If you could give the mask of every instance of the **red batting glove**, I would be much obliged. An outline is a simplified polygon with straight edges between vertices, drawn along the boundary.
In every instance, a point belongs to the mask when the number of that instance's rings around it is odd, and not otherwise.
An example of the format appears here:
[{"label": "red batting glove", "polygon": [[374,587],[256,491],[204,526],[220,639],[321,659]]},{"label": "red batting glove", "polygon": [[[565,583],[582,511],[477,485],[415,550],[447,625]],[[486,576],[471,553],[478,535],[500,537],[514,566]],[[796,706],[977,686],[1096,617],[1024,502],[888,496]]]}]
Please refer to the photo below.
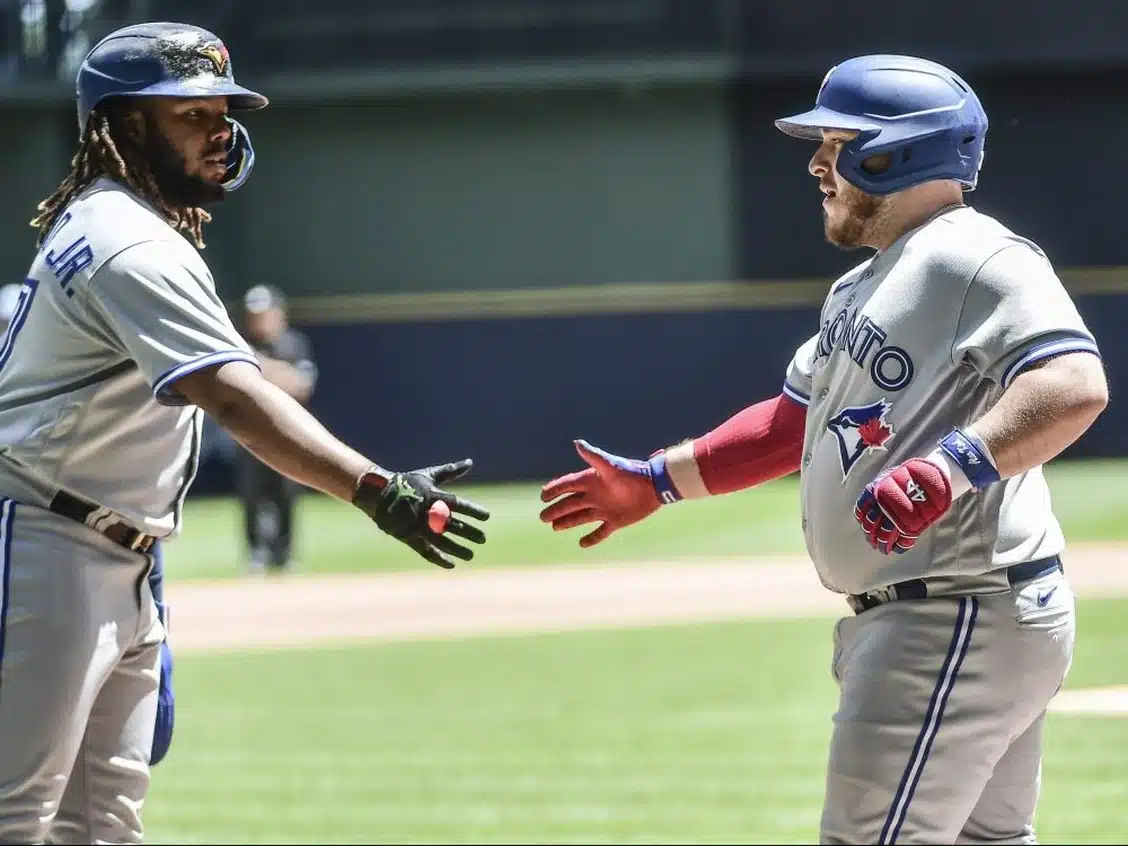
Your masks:
[{"label": "red batting glove", "polygon": [[642,520],[660,508],[661,503],[647,462],[613,455],[579,440],[575,442],[576,450],[590,468],[556,478],[544,485],[541,494],[542,502],[553,503],[541,511],[540,520],[551,525],[555,532],[594,522],[601,524],[592,531],[580,538],[579,545],[584,548],[594,546],[609,537],[614,531]]},{"label": "red batting glove", "polygon": [[952,490],[950,481],[944,470],[934,462],[923,458],[913,458],[896,467],[882,473],[864,489],[855,506],[855,517],[861,525],[871,546],[883,554],[902,553],[913,547],[921,533],[940,519],[952,504]]}]

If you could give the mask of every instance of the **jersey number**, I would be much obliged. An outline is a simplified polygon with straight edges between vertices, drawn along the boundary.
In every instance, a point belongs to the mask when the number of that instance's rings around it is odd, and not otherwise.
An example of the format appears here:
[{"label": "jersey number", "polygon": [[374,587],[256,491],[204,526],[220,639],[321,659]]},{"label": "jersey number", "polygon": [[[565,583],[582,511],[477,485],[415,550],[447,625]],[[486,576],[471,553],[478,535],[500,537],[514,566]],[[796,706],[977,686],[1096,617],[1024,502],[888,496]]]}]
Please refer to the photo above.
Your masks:
[{"label": "jersey number", "polygon": [[39,282],[32,278],[27,278],[21,288],[18,300],[9,325],[0,344],[0,370],[4,367],[11,355],[15,339],[26,320]]}]

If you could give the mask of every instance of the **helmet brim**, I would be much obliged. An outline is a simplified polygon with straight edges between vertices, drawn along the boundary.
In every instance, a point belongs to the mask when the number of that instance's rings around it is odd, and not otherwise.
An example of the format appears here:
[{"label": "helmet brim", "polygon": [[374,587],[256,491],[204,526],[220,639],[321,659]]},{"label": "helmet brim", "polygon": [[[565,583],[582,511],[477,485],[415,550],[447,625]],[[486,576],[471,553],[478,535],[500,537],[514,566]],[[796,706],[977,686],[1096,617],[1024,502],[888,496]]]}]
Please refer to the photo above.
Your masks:
[{"label": "helmet brim", "polygon": [[233,110],[258,110],[268,105],[269,101],[265,96],[230,81],[207,75],[203,75],[195,79],[163,81],[130,93],[131,96],[157,96],[195,98],[227,96],[229,108]]},{"label": "helmet brim", "polygon": [[775,125],[779,130],[793,137],[812,140],[821,140],[823,130],[853,131],[860,133],[880,131],[880,126],[862,117],[845,114],[823,106],[816,106],[815,108],[800,114],[776,120]]}]

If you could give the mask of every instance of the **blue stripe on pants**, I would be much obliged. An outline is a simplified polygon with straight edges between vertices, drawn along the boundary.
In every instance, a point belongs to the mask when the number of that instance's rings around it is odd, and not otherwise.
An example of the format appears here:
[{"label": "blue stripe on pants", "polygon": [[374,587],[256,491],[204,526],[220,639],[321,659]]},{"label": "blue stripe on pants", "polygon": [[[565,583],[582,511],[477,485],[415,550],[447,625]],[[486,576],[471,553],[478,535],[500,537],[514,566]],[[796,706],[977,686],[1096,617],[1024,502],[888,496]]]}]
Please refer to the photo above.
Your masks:
[{"label": "blue stripe on pants", "polygon": [[978,611],[978,600],[974,597],[960,599],[956,623],[951,642],[928,706],[923,724],[894,797],[878,844],[894,844],[907,815],[908,810],[942,721],[944,711],[957,679],[958,673],[968,650]]},{"label": "blue stripe on pants", "polygon": [[12,540],[12,530],[15,508],[15,502],[5,498],[0,498],[0,557],[0,581],[0,647],[0,668],[2,668],[5,645],[6,628],[10,597],[11,552]]}]

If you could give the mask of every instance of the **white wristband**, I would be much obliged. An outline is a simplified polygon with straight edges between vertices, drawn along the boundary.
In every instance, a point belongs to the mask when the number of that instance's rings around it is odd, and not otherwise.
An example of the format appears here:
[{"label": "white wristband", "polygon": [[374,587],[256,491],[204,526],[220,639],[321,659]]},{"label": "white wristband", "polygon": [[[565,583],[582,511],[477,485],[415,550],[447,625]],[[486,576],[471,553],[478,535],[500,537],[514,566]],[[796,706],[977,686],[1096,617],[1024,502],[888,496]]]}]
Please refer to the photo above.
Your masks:
[{"label": "white wristband", "polygon": [[951,498],[953,502],[958,498],[973,489],[972,484],[960,466],[941,448],[937,448],[927,456],[926,460],[930,461],[939,466],[948,478],[951,489]]},{"label": "white wristband", "polygon": [[694,499],[706,497],[710,495],[702,477],[694,452],[694,440],[689,440],[678,444],[665,450],[667,472],[677,489],[684,499]]}]

